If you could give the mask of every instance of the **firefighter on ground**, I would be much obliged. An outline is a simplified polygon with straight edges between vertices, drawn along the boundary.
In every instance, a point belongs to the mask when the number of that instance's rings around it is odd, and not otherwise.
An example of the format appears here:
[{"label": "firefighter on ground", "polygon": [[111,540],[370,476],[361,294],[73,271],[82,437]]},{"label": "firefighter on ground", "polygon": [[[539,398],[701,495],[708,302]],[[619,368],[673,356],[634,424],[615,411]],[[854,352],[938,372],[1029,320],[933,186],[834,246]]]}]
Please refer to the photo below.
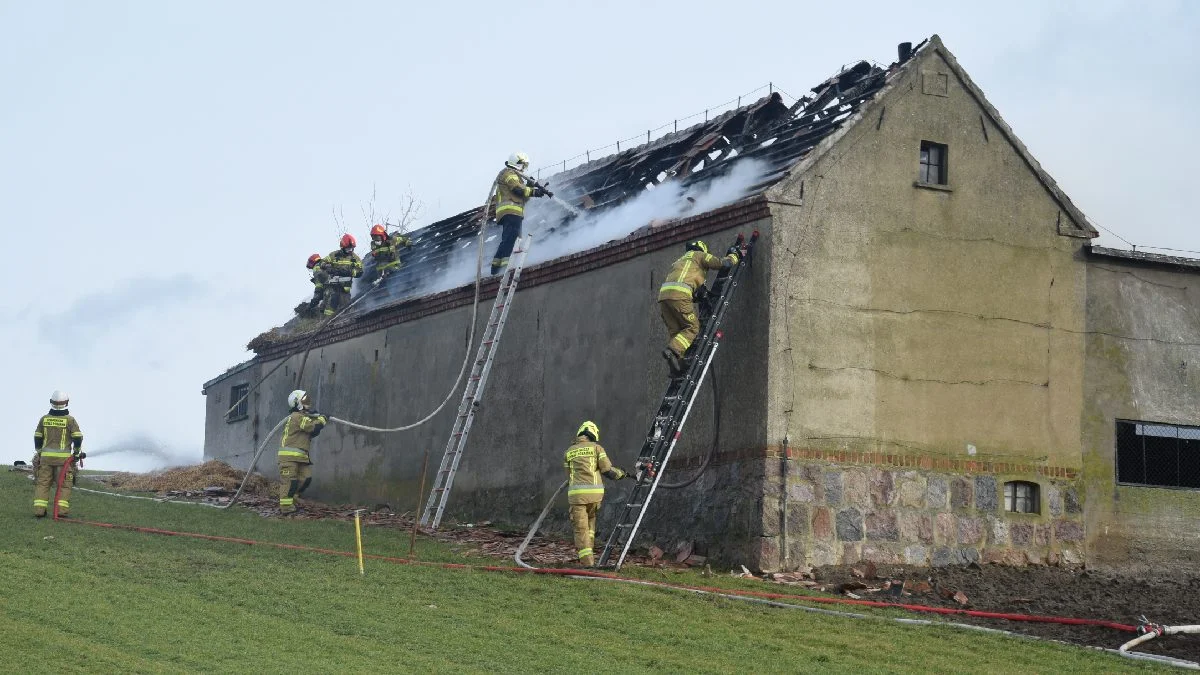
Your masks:
[{"label": "firefighter on ground", "polygon": [[410,238],[399,232],[388,233],[384,224],[375,224],[370,231],[371,239],[371,254],[375,261],[375,273],[379,276],[385,276],[391,272],[400,268],[402,264],[399,258],[399,249],[403,247],[409,247],[413,244]]},{"label": "firefighter on ground", "polygon": [[634,477],[622,469],[612,466],[603,447],[598,443],[599,433],[597,425],[591,421],[584,421],[578,429],[576,441],[565,452],[564,465],[568,475],[568,498],[570,519],[574,529],[574,539],[580,563],[588,568],[595,565],[593,548],[597,513],[603,499],[604,489],[601,475],[614,480]]},{"label": "firefighter on ground", "polygon": [[355,253],[356,239],[348,233],[341,237],[340,248],[330,253],[323,260],[330,278],[326,286],[326,293],[322,308],[325,315],[330,316],[341,310],[349,300],[353,278],[361,277],[363,273],[363,264],[359,256]]},{"label": "firefighter on ground", "polygon": [[707,245],[702,240],[694,240],[686,245],[686,253],[674,262],[659,290],[658,300],[661,315],[670,335],[668,345],[662,354],[669,364],[673,374],[679,374],[685,369],[684,358],[700,330],[700,324],[694,301],[695,292],[704,284],[708,270],[717,270],[737,265],[740,260],[740,252],[736,246],[731,247],[724,258],[719,258],[709,253]]},{"label": "firefighter on ground", "polygon": [[531,185],[525,174],[530,164],[529,156],[522,152],[517,152],[512,154],[505,163],[505,167],[496,177],[491,205],[494,209],[497,222],[502,228],[501,241],[492,261],[490,274],[497,275],[507,265],[516,241],[521,234],[525,204],[532,198],[543,197],[549,194],[543,186]]},{"label": "firefighter on ground", "polygon": [[314,253],[309,256],[306,266],[312,273],[311,281],[314,286],[313,296],[308,305],[308,310],[310,314],[315,314],[320,307],[325,297],[326,291],[326,286],[330,278],[328,267],[318,253]]},{"label": "firefighter on ground", "polygon": [[[67,464],[83,460],[86,455],[82,450],[83,435],[77,422],[68,412],[69,395],[57,390],[50,395],[50,411],[38,421],[34,434],[35,454],[33,460],[36,483],[33,508],[35,517],[44,517],[48,510],[52,493],[56,490],[62,471],[67,470]],[[68,514],[70,493],[73,483],[73,470],[69,470],[66,476],[61,476],[62,488],[57,498],[58,515],[65,518]]]},{"label": "firefighter on ground", "polygon": [[313,439],[318,436],[327,423],[327,418],[311,408],[310,400],[305,390],[294,390],[288,396],[290,413],[284,426],[280,449],[278,453],[278,462],[281,481],[279,493],[280,514],[296,513],[296,499],[302,495],[311,482],[311,444]]}]

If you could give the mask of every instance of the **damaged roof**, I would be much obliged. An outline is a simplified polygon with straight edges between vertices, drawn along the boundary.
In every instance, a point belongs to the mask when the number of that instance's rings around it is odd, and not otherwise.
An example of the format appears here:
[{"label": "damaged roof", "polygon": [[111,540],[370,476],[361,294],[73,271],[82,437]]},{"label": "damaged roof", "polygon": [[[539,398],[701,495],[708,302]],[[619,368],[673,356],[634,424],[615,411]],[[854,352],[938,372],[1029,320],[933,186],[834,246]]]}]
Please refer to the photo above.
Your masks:
[{"label": "damaged roof", "polygon": [[[860,60],[822,81],[789,106],[778,91],[700,123],[639,145],[545,177],[543,181],[558,197],[588,214],[609,209],[670,181],[689,192],[730,173],[736,159],[757,159],[763,173],[737,199],[760,194],[788,175],[790,170],[825,139],[841,127],[881,90],[902,61],[885,68]],[[414,289],[410,279],[434,277],[454,263],[454,253],[468,248],[477,235],[482,206],[408,233],[414,245],[401,253],[405,273],[389,277],[368,304],[354,310],[361,315],[426,294],[430,289]],[[569,233],[576,224],[564,211],[552,215],[564,220],[555,224],[560,233]],[[525,231],[531,231],[537,224],[532,210],[527,216]],[[494,246],[499,231],[485,238]],[[911,51],[912,55],[927,43],[923,42]]]}]

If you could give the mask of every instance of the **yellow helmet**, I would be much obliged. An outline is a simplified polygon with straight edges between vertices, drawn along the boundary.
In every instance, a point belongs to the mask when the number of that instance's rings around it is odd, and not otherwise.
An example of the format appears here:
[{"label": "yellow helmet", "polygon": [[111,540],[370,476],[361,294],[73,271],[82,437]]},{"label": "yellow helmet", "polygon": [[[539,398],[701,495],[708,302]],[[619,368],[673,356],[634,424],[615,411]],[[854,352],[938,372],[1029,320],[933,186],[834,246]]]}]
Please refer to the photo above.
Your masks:
[{"label": "yellow helmet", "polygon": [[687,250],[700,251],[706,254],[709,252],[708,248],[705,242],[701,240],[694,240],[686,245]]},{"label": "yellow helmet", "polygon": [[587,435],[595,442],[599,442],[599,430],[597,425],[593,422],[589,420],[582,423],[577,432],[577,436]]}]

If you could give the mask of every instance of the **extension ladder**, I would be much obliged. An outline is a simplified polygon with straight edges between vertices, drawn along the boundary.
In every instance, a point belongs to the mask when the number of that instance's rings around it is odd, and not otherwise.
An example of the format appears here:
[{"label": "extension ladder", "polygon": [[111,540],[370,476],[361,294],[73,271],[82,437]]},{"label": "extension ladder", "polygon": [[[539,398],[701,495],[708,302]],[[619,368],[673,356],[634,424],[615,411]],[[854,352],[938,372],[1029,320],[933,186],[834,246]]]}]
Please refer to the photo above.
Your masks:
[{"label": "extension ladder", "polygon": [[517,285],[531,242],[531,235],[527,234],[519,240],[510,258],[510,264],[502,273],[495,300],[484,331],[445,450],[420,522],[422,526],[438,527],[447,504],[452,484],[465,448],[469,431],[481,402],[481,397],[488,378],[516,290]]},{"label": "extension ladder", "polygon": [[[759,236],[756,230],[745,247],[746,255],[737,265],[719,272],[709,299],[711,311],[705,319],[702,315],[701,329],[692,349],[689,365],[682,374],[672,377],[637,460],[636,482],[623,508],[617,525],[611,531],[598,561],[600,568],[607,565],[615,549],[619,546],[621,551],[614,567],[619,570],[625,559],[689,415],[693,404],[723,338],[722,324],[743,269],[748,267],[754,244]],[[742,247],[745,238],[739,233],[736,245]]]}]

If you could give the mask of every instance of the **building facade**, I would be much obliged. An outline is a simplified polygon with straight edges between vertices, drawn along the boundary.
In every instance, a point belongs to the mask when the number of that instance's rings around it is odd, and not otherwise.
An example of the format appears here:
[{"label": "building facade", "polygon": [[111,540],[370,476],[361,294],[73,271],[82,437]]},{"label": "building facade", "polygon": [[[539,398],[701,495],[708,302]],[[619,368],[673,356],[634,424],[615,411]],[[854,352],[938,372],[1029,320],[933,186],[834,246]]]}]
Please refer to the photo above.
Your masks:
[{"label": "building facade", "polygon": [[[686,241],[699,236],[722,248],[739,232],[762,231],[755,264],[731,311],[728,335],[668,472],[693,483],[657,494],[642,540],[671,550],[683,544],[715,560],[769,570],[863,560],[920,564],[1093,562],[1129,566],[1148,556],[1195,565],[1200,544],[1200,433],[1200,391],[1192,363],[1200,342],[1193,281],[1200,263],[1091,247],[1095,231],[999,116],[936,35],[888,69],[838,87],[834,106],[799,119],[785,166],[735,204],[526,269],[454,489],[449,515],[522,524],[532,520],[562,477],[561,456],[582,419],[596,420],[614,463],[631,466],[667,381],[659,353],[666,339],[654,300],[657,286]],[[255,446],[286,410],[285,395],[299,384],[315,392],[321,410],[380,427],[397,427],[426,414],[444,398],[466,353],[472,287],[463,287],[383,308],[334,326],[316,342],[297,383],[301,340],[282,341],[207,384],[206,456],[246,466]],[[318,497],[414,507],[422,457],[428,448],[436,466],[455,412],[456,397],[430,424],[397,434],[375,434],[334,426],[318,439],[313,492]],[[245,388],[282,362],[230,420],[224,412]],[[748,130],[768,109],[750,107],[722,123]],[[624,488],[616,486],[600,517],[602,532]],[[713,147],[701,128],[689,142],[706,153]]]}]

